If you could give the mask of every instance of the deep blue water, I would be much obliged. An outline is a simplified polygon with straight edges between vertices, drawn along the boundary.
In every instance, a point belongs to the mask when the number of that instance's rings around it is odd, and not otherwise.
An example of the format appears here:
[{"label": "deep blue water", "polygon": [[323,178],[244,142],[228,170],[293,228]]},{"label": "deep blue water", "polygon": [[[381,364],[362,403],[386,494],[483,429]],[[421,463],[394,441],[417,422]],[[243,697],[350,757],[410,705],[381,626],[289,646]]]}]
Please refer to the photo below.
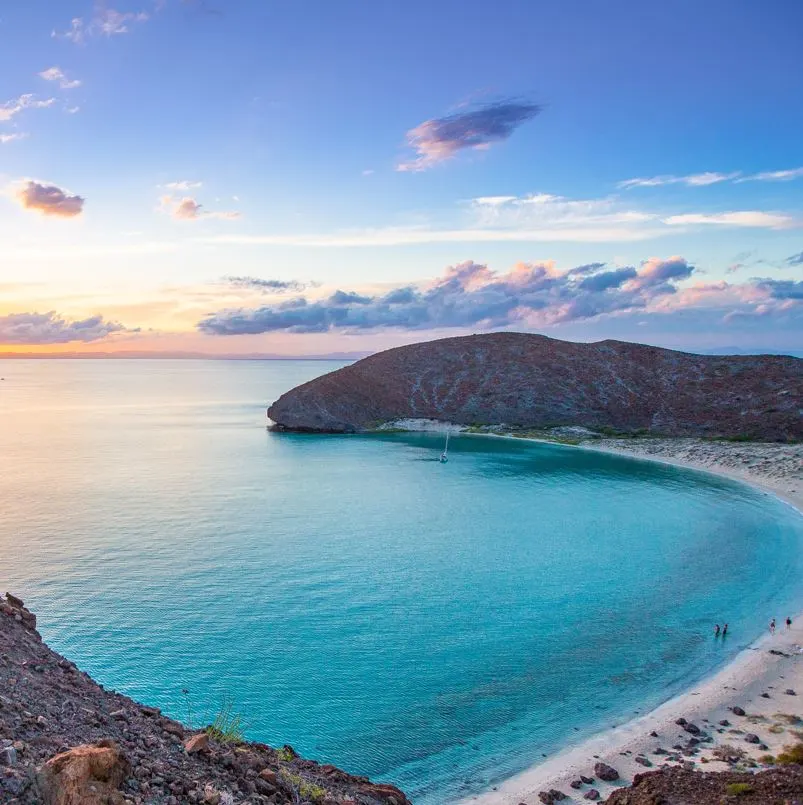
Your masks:
[{"label": "deep blue water", "polygon": [[[118,361],[0,361],[0,584],[28,599],[47,641],[105,684],[186,720],[185,687],[194,721],[203,723],[229,695],[247,723],[247,736],[276,745],[288,742],[305,755],[400,785],[419,803],[440,803],[481,789],[579,738],[644,711],[715,668],[758,635],[769,618],[801,608],[803,519],[781,501],[713,476],[557,446],[470,436],[451,439],[449,464],[437,463],[442,438],[428,435],[328,436],[273,434],[266,431],[265,405],[291,386],[338,366],[322,362]],[[730,622],[728,642],[712,640],[713,622]]]}]

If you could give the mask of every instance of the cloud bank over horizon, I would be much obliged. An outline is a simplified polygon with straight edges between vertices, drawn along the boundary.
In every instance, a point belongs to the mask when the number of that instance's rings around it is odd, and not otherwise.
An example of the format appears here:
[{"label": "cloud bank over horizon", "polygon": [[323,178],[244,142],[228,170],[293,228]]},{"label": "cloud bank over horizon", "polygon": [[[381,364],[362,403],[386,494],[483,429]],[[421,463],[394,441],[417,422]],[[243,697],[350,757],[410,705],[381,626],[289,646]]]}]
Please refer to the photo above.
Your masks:
[{"label": "cloud bank over horizon", "polygon": [[698,270],[680,255],[664,259],[652,258],[637,266],[608,267],[603,263],[594,263],[560,271],[551,263],[518,263],[507,274],[494,271],[485,265],[469,261],[448,268],[442,276],[429,284],[401,286],[380,294],[338,290],[323,298],[311,299],[303,295],[273,304],[252,308],[222,309],[197,322],[197,329],[206,335],[225,336],[276,332],[295,333],[358,332],[389,330],[434,330],[454,328],[495,329],[513,327],[531,328],[568,324],[633,313],[656,313],[667,316],[691,310],[708,318],[710,325],[739,317],[787,317],[803,324],[803,282],[762,278],[738,284],[723,282],[686,284]]},{"label": "cloud bank over horizon", "polygon": [[88,343],[101,340],[115,333],[134,332],[118,322],[105,320],[103,316],[98,315],[79,320],[67,320],[53,310],[43,314],[37,313],[20,313],[0,316],[0,344],[27,345],[40,345],[63,344],[74,342]]}]

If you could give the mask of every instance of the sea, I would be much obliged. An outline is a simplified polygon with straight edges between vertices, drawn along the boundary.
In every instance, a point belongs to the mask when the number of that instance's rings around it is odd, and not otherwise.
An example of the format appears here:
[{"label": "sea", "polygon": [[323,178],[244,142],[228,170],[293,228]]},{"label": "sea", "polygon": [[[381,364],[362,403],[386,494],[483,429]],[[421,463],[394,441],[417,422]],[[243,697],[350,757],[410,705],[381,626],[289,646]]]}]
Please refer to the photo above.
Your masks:
[{"label": "sea", "polygon": [[[444,434],[309,435],[270,432],[265,408],[288,389],[343,365],[324,361],[95,360],[0,360],[0,586],[21,596],[37,614],[43,638],[103,684],[200,728],[224,709],[241,716],[245,737],[277,746],[290,744],[302,755],[400,786],[417,805],[443,805],[482,791],[567,746],[651,709],[726,663],[764,631],[768,620],[803,610],[803,519],[789,506],[765,493],[712,475],[569,447],[505,438],[463,435],[450,438],[448,464],[439,462]],[[730,624],[727,639],[713,637],[716,622]]]}]

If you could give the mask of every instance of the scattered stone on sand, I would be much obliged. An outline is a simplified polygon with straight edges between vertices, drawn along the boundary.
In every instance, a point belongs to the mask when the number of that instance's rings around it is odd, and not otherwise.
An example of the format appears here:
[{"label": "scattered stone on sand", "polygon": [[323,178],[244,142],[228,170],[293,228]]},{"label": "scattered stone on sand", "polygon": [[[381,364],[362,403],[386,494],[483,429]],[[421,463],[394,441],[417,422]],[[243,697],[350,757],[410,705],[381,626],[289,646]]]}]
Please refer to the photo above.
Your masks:
[{"label": "scattered stone on sand", "polygon": [[611,782],[619,779],[619,772],[611,766],[603,762],[597,762],[594,767],[594,770],[596,777],[605,782]]},{"label": "scattered stone on sand", "polygon": [[733,706],[732,708],[731,706],[731,711],[734,715],[739,716],[744,716],[746,715],[746,711],[742,708],[739,706]]}]

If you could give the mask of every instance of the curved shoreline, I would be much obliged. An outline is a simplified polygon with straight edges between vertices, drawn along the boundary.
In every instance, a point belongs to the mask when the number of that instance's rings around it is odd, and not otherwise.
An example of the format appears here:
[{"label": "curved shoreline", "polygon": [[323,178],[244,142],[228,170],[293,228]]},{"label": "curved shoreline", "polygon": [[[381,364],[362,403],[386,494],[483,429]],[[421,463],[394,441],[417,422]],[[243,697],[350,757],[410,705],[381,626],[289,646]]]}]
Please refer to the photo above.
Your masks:
[{"label": "curved shoreline", "polygon": [[[634,776],[647,770],[634,759],[642,755],[657,767],[664,757],[653,752],[659,746],[670,751],[675,744],[684,743],[691,737],[674,722],[681,717],[696,723],[712,734],[715,743],[734,743],[757,758],[766,753],[773,754],[793,739],[786,732],[769,732],[773,714],[781,712],[803,716],[803,708],[781,691],[788,689],[803,691],[803,613],[798,613],[790,630],[782,627],[773,636],[766,634],[741,651],[722,668],[704,678],[684,692],[671,698],[650,712],[566,748],[482,793],[460,800],[475,805],[526,805],[539,802],[538,792],[555,788],[568,796],[562,802],[584,802],[585,786],[576,792],[568,785],[582,774],[594,777],[593,765],[601,760],[619,770],[620,780],[613,784],[596,781],[594,785],[604,799],[617,787],[632,781]],[[795,482],[763,477],[714,462],[706,463],[677,457],[633,450],[615,440],[602,439],[574,445],[560,445],[670,465],[709,473],[751,486],[790,505],[803,517],[803,492]],[[755,733],[768,748],[760,750],[744,741],[743,734],[732,734],[728,730],[741,727],[741,721],[747,721],[745,732]],[[710,771],[727,770],[728,764],[710,759],[704,768]],[[734,716],[729,708],[740,706],[749,713],[747,719]],[[723,720],[734,722],[727,728],[715,726]],[[782,654],[769,654],[770,646]],[[532,439],[554,445],[549,439]]]}]

